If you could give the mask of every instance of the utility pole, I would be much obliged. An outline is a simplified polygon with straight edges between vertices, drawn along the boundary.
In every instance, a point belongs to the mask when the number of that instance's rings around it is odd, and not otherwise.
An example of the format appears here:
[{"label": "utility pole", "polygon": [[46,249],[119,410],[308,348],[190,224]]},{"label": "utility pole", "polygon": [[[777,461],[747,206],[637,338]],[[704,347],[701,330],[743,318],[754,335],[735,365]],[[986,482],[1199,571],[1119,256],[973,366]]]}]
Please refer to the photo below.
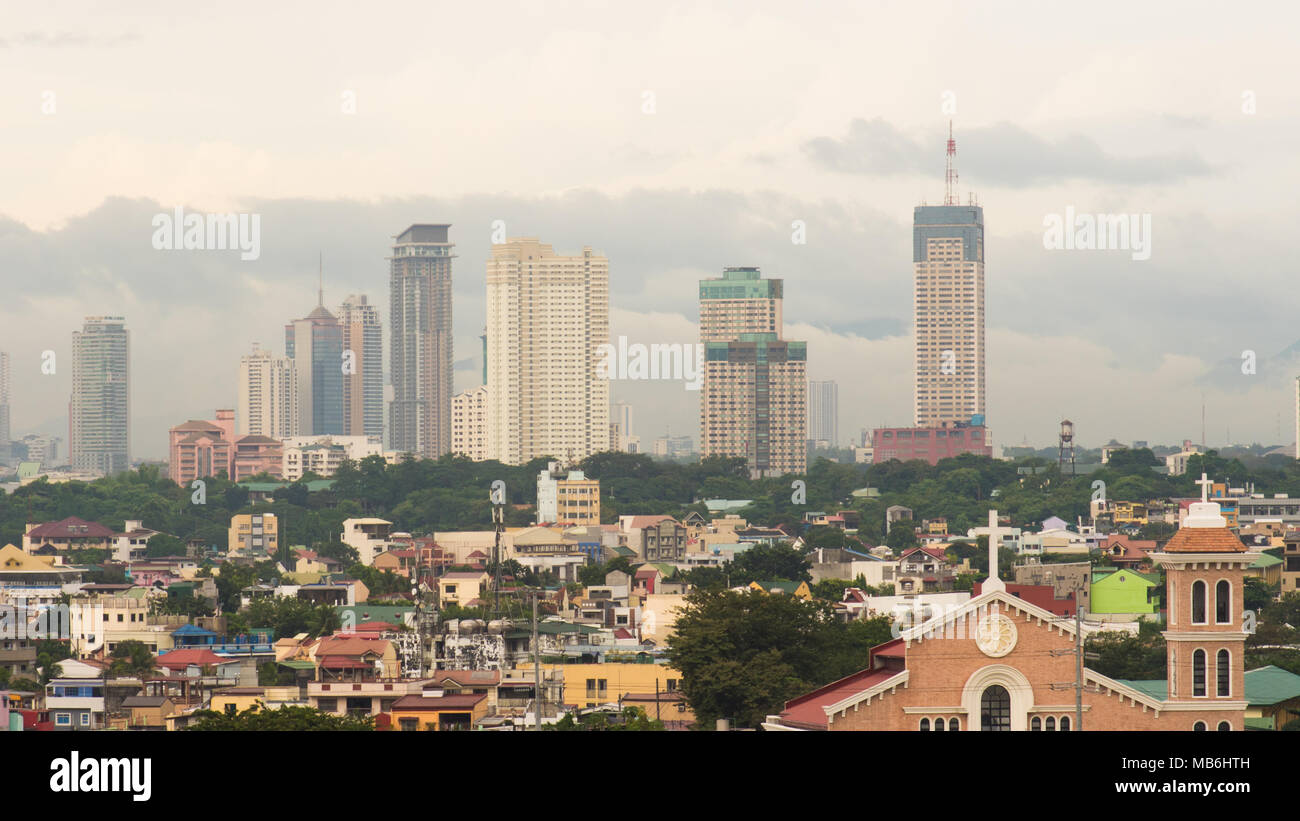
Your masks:
[{"label": "utility pole", "polygon": [[538,639],[538,598],[541,591],[535,591],[533,595],[532,610],[532,642],[534,654],[535,710],[535,730],[541,731],[541,715],[543,700],[541,685],[540,650]]}]

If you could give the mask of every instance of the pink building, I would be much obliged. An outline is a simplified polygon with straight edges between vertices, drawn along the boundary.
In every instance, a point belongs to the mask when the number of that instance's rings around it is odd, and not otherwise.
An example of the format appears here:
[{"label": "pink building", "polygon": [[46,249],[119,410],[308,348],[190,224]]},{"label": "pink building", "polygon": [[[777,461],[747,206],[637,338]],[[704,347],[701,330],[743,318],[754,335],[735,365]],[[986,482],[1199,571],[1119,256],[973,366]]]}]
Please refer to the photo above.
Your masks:
[{"label": "pink building", "polygon": [[991,458],[993,453],[988,441],[987,429],[982,425],[969,425],[957,423],[946,423],[932,427],[884,428],[874,430],[872,439],[874,450],[873,461],[878,464],[894,459],[901,461],[921,460],[935,466],[941,459],[951,458],[963,453],[970,453]]},{"label": "pink building", "polygon": [[179,485],[187,487],[196,479],[224,474],[234,482],[264,472],[278,476],[281,471],[281,443],[277,440],[258,435],[235,436],[234,410],[217,409],[215,421],[191,420],[169,430],[169,475]]}]

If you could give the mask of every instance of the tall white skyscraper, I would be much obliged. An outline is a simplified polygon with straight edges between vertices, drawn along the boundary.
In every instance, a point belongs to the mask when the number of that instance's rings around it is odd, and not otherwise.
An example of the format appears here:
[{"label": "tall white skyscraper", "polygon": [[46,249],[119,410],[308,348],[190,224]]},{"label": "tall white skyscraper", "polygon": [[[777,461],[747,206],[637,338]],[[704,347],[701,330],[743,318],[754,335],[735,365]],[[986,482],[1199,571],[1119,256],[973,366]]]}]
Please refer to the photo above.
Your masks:
[{"label": "tall white skyscraper", "polygon": [[484,385],[456,394],[452,397],[451,414],[452,453],[464,456],[474,461],[482,461],[487,459],[487,435],[488,391]]},{"label": "tall white skyscraper", "polygon": [[343,426],[345,435],[383,436],[384,389],[382,355],[382,329],[378,309],[369,303],[365,295],[350,295],[337,310],[337,319],[342,328],[344,356],[351,355],[351,373],[343,372]]},{"label": "tall white skyscraper", "polygon": [[288,357],[277,357],[268,351],[255,348],[254,352],[241,358],[238,389],[237,430],[240,435],[259,435],[274,438],[297,436],[301,433],[298,404],[298,384],[295,360]]},{"label": "tall white skyscraper", "polygon": [[808,437],[811,442],[827,442],[830,447],[840,447],[838,427],[838,384],[834,381],[810,381],[808,385]]},{"label": "tall white skyscraper", "polygon": [[982,208],[975,204],[961,205],[955,193],[956,173],[953,167],[956,145],[950,134],[948,142],[948,179],[944,205],[914,208],[915,396],[915,424],[919,427],[932,427],[955,422],[966,423],[985,414],[986,394],[985,361],[985,306],[984,221]]},{"label": "tall white skyscraper", "polygon": [[75,470],[111,474],[127,470],[130,465],[129,425],[130,421],[129,385],[129,334],[121,317],[87,317],[82,330],[72,334],[72,391],[69,408],[69,464]]},{"label": "tall white skyscraper", "polygon": [[586,247],[575,256],[561,256],[535,238],[521,238],[494,245],[487,266],[488,455],[507,464],[520,464],[539,456],[551,456],[570,463],[610,449],[609,382],[598,375],[600,345],[609,343],[608,259]]}]

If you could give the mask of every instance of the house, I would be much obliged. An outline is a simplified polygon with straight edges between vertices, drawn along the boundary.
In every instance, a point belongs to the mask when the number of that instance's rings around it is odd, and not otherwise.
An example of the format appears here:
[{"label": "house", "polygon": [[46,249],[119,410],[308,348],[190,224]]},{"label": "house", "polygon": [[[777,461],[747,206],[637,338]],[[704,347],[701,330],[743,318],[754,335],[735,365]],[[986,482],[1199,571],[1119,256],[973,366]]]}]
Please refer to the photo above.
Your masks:
[{"label": "house", "polygon": [[114,534],[114,544],[112,550],[113,561],[124,563],[135,560],[141,560],[147,558],[147,547],[149,539],[156,535],[160,535],[159,531],[143,527],[142,521],[136,520],[127,520],[124,524],[124,528],[122,532]]},{"label": "house", "polygon": [[687,531],[686,526],[667,515],[632,515],[620,517],[620,528],[627,537],[626,546],[634,551],[642,560],[652,562],[671,562],[683,560],[687,551]]},{"label": "house", "polygon": [[438,578],[440,604],[452,604],[463,607],[470,606],[470,602],[485,598],[492,578],[484,571],[453,571]]},{"label": "house", "polygon": [[96,522],[91,522],[72,516],[56,522],[42,524],[28,523],[23,539],[23,551],[31,555],[40,548],[48,546],[61,553],[73,550],[95,549],[109,551],[113,550],[116,540],[116,534],[109,528]]},{"label": "house", "polygon": [[446,694],[441,688],[429,688],[420,693],[403,696],[394,702],[391,709],[392,723],[400,731],[441,731],[470,730],[480,720],[488,716],[488,696],[480,694]]},{"label": "house", "polygon": [[158,695],[136,695],[126,698],[120,706],[128,713],[124,729],[164,731],[167,725],[166,718],[177,712],[177,706],[168,696]]},{"label": "house", "polygon": [[101,678],[69,677],[59,677],[50,681],[45,688],[43,709],[48,710],[54,730],[96,730],[105,727],[105,713],[104,682]]},{"label": "house", "polygon": [[62,592],[71,592],[81,581],[83,572],[80,568],[56,565],[52,557],[29,555],[10,543],[0,549],[0,600],[14,605],[40,607],[56,604]]},{"label": "house", "polygon": [[1261,552],[1255,562],[1248,568],[1247,575],[1259,578],[1269,585],[1277,585],[1280,589],[1283,576],[1282,570],[1285,565],[1284,560],[1268,553]]},{"label": "house", "polygon": [[1157,543],[1153,540],[1140,540],[1117,534],[1110,534],[1102,546],[1102,554],[1108,557],[1111,563],[1116,567],[1137,569],[1151,564],[1147,553],[1154,552],[1157,548]]},{"label": "house", "polygon": [[1245,716],[1246,728],[1278,730],[1291,721],[1300,720],[1300,677],[1285,670],[1270,665],[1244,672],[1247,705]]},{"label": "house", "polygon": [[313,648],[317,671],[316,681],[321,682],[341,681],[355,682],[396,679],[400,673],[394,644],[386,639],[355,634],[322,638]]},{"label": "house", "polygon": [[342,522],[343,530],[340,540],[357,551],[361,563],[368,566],[373,564],[377,556],[389,548],[392,522],[373,517],[347,519]]},{"label": "house", "polygon": [[323,574],[341,571],[344,563],[336,559],[320,555],[315,551],[302,548],[293,550],[295,559],[294,572],[301,574]]},{"label": "house", "polygon": [[935,546],[916,547],[905,550],[899,558],[896,571],[895,588],[896,593],[903,595],[925,592],[944,592],[952,590],[957,570],[956,566],[949,562],[944,548]]},{"label": "house", "polygon": [[1141,573],[1128,569],[1112,570],[1097,568],[1092,573],[1090,591],[1091,600],[1089,613],[1093,615],[1136,615],[1142,617],[1154,617],[1159,614],[1161,605],[1159,591],[1162,581],[1158,575]]},{"label": "house", "polygon": [[812,593],[806,581],[794,581],[774,580],[772,581],[752,581],[747,588],[758,592],[770,594],[782,594],[791,595],[803,601],[808,601],[812,599]]}]

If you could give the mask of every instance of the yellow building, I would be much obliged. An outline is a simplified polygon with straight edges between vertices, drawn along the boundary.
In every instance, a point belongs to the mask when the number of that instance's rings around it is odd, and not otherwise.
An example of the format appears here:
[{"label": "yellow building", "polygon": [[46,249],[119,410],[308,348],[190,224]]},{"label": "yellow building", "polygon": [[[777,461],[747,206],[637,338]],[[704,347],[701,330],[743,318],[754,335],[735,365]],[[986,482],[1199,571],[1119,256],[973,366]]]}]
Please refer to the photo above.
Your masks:
[{"label": "yellow building", "polygon": [[232,687],[214,692],[211,697],[210,709],[230,715],[235,715],[259,704],[263,705],[263,709],[275,709],[287,705],[302,705],[307,703],[300,699],[299,688],[295,686],[260,686],[258,687]]},{"label": "yellow building", "polygon": [[1116,525],[1127,524],[1147,525],[1148,521],[1147,507],[1144,503],[1115,501],[1113,511],[1113,520]]},{"label": "yellow building", "polygon": [[254,555],[260,557],[274,554],[279,549],[277,517],[271,513],[253,513],[232,516],[228,533],[228,551],[238,555]]},{"label": "yellow building", "polygon": [[391,707],[391,726],[400,731],[443,731],[472,729],[478,721],[488,714],[488,696],[484,694],[445,694],[440,690],[426,690],[422,693],[406,695],[396,700]]},{"label": "yellow building", "polygon": [[[596,663],[572,663],[543,665],[547,671],[562,673],[563,689],[562,703],[583,708],[618,702],[633,694],[649,694],[679,691],[681,684],[681,673],[664,664],[614,661]],[[519,664],[518,669],[532,670],[531,664]]]},{"label": "yellow building", "polygon": [[462,607],[469,606],[469,602],[480,599],[484,596],[491,577],[484,571],[457,571],[446,573],[438,578],[439,592],[439,601],[443,604],[454,604]]}]

